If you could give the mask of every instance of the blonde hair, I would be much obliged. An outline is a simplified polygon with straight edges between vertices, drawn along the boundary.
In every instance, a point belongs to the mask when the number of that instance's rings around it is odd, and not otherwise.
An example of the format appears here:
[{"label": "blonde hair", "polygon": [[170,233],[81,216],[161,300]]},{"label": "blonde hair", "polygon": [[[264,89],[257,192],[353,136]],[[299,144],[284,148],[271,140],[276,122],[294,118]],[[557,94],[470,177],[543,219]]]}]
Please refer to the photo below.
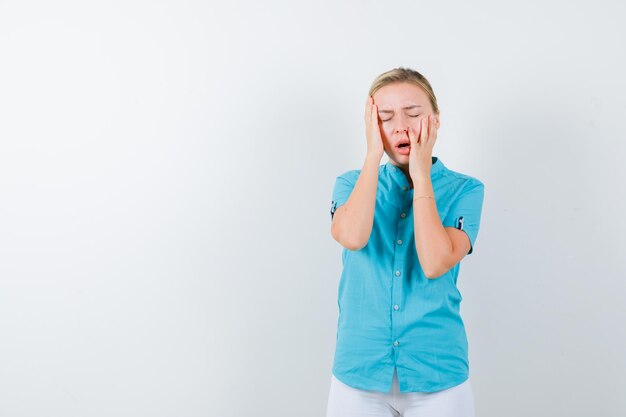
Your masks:
[{"label": "blonde hair", "polygon": [[439,114],[439,107],[431,85],[427,79],[422,74],[415,70],[403,67],[399,67],[380,74],[374,81],[371,86],[369,92],[369,96],[371,96],[379,89],[386,85],[397,82],[406,82],[415,84],[427,93],[432,107],[435,114]]}]

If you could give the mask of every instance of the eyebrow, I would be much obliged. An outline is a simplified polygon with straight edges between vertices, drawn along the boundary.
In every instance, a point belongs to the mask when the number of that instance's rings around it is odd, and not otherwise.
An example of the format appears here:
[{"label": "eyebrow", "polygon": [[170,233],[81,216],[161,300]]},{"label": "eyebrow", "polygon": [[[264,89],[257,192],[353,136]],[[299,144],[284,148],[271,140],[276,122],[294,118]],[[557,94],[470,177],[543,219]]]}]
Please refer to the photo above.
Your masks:
[{"label": "eyebrow", "polygon": [[[407,110],[412,109],[418,107],[424,107],[421,105],[410,105],[412,106],[403,107],[404,110]],[[392,113],[395,111],[391,110],[379,110],[379,113]]]}]

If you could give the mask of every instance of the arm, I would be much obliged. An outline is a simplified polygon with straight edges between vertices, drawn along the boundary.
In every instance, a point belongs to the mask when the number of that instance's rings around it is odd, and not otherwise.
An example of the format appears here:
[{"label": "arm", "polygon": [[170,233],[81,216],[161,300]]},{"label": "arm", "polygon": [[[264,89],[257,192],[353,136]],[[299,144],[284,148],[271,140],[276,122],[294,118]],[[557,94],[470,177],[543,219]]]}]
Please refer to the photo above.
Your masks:
[{"label": "arm", "polygon": [[348,200],[335,211],[332,222],[331,229],[331,234],[334,239],[347,249],[354,250],[358,250],[364,247],[369,240],[373,225],[380,158],[376,155],[368,153],[361,171]]},{"label": "arm", "polygon": [[419,261],[425,274],[429,278],[436,278],[444,274],[460,261],[470,250],[470,240],[466,233],[453,227],[444,227],[439,216],[435,200],[431,198],[415,198],[424,195],[434,195],[430,176],[422,176],[414,181],[414,198],[413,204],[414,212],[414,237]]},{"label": "arm", "polygon": [[[478,232],[483,192],[482,183],[466,196],[460,197],[449,209],[446,218],[441,222],[439,217],[430,176],[432,157],[432,150],[436,140],[439,123],[438,114],[429,114],[419,119],[417,133],[412,126],[408,127],[411,150],[409,160],[409,170],[414,187],[413,207],[414,215],[414,235],[418,259],[425,275],[429,278],[436,278],[446,273],[466,255],[471,253],[474,241]],[[453,227],[461,216],[467,221],[464,230],[457,230]],[[422,196],[429,196],[432,198],[419,198]]]}]

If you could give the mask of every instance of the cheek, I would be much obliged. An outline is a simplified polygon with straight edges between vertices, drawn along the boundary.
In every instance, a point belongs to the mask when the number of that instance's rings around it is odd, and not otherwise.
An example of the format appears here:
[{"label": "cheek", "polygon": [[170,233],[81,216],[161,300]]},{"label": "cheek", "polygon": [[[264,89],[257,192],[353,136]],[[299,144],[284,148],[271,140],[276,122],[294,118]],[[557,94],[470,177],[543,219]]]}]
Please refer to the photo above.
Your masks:
[{"label": "cheek", "polygon": [[380,128],[381,126],[381,131],[386,137],[390,137],[393,136],[393,128],[390,122],[382,122]]}]

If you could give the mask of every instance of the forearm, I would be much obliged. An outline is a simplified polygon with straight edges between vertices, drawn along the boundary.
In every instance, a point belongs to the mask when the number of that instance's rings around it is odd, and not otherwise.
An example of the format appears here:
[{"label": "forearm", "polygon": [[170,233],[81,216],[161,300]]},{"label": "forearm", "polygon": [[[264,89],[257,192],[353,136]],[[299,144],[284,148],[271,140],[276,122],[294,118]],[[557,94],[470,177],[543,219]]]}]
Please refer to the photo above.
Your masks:
[{"label": "forearm", "polygon": [[430,175],[413,179],[414,190],[413,199],[414,231],[415,243],[418,257],[421,267],[428,278],[436,278],[448,270],[446,263],[452,252],[452,244],[444,228],[439,216],[435,200],[432,198],[416,198],[422,196],[434,196]]},{"label": "forearm", "polygon": [[361,171],[350,196],[344,205],[339,209],[343,210],[340,220],[336,225],[337,230],[335,232],[339,242],[344,246],[357,250],[365,246],[369,240],[373,225],[380,158],[369,154],[368,153]]}]

